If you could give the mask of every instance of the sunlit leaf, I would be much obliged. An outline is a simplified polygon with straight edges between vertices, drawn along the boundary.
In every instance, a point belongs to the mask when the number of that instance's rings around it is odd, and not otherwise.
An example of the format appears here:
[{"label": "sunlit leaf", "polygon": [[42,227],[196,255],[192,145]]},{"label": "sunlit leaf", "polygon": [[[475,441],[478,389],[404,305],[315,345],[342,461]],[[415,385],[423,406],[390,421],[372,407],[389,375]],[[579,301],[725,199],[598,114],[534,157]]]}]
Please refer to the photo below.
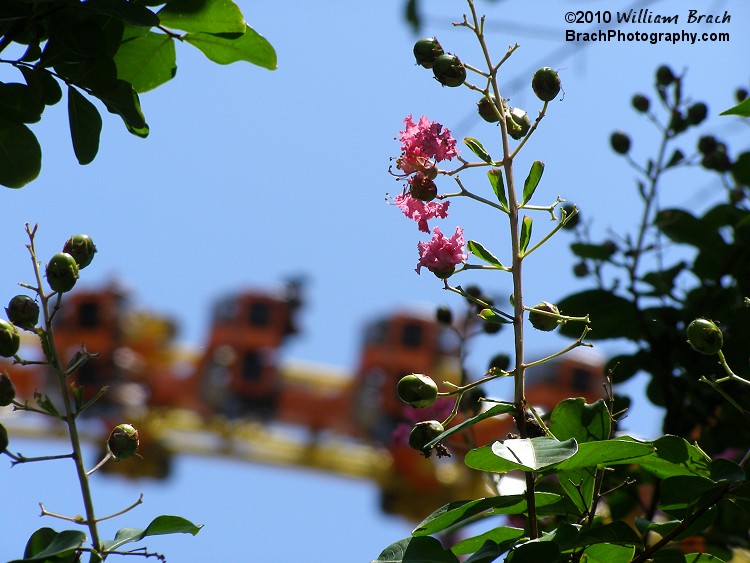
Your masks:
[{"label": "sunlit leaf", "polygon": [[603,543],[599,543],[588,546],[584,552],[581,559],[581,563],[630,563],[635,552],[635,547],[631,546]]},{"label": "sunlit leaf", "polygon": [[750,98],[747,98],[735,106],[722,112],[720,115],[737,115],[743,117],[750,117]]},{"label": "sunlit leaf", "polygon": [[532,165],[529,173],[525,181],[524,185],[522,205],[525,205],[532,197],[538,185],[543,173],[544,167],[544,163],[540,161],[535,161]]},{"label": "sunlit leaf", "polygon": [[80,165],[86,165],[93,161],[98,151],[102,124],[102,119],[96,107],[73,87],[68,86],[68,112],[71,137],[75,154]]},{"label": "sunlit leaf", "polygon": [[73,530],[66,530],[59,532],[46,527],[35,531],[28,540],[22,560],[14,560],[9,563],[19,563],[23,561],[34,561],[45,562],[49,560],[59,561],[63,563],[75,560],[75,550],[79,548],[86,539],[86,535],[81,531]]},{"label": "sunlit leaf", "polygon": [[228,64],[241,61],[245,61],[270,70],[277,68],[276,52],[267,40],[248,26],[244,34],[224,34],[188,33],[183,39],[200,50],[211,60],[220,64]]},{"label": "sunlit leaf", "polygon": [[524,216],[522,220],[520,239],[520,250],[522,254],[525,252],[530,242],[532,230],[532,217]]},{"label": "sunlit leaf", "polygon": [[573,456],[578,450],[578,446],[574,440],[559,441],[554,438],[545,436],[531,439],[513,439],[495,442],[490,446],[486,446],[472,450],[465,456],[465,463],[470,467],[478,470],[505,473],[515,470],[532,471],[539,471],[560,463]]},{"label": "sunlit leaf", "polygon": [[231,0],[169,0],[166,4],[158,13],[161,24],[166,27],[192,32],[215,33],[244,33],[246,25],[240,8]]},{"label": "sunlit leaf", "polygon": [[157,87],[173,78],[177,70],[174,38],[162,33],[155,33],[139,28],[128,28],[115,58],[118,78],[131,83],[136,92],[142,93]]},{"label": "sunlit leaf", "polygon": [[150,536],[183,533],[187,533],[195,535],[203,528],[179,516],[162,515],[157,517],[148,525],[146,529],[128,528],[120,529],[116,534],[114,540],[102,541],[103,548],[107,550],[113,550],[125,544],[139,541],[145,537]]},{"label": "sunlit leaf", "polygon": [[[524,529],[507,526],[498,526],[484,533],[464,539],[453,545],[452,550],[455,555],[463,555],[471,553],[482,555],[495,553],[499,555],[509,550],[518,540],[524,536]],[[467,562],[477,561],[472,556]],[[489,548],[488,544],[494,546]]]},{"label": "sunlit leaf", "polygon": [[488,171],[487,174],[493,190],[503,209],[507,212],[508,208],[508,204],[502,174],[502,170],[498,168],[493,168]]},{"label": "sunlit leaf", "polygon": [[479,316],[485,321],[497,324],[511,324],[513,321],[507,317],[498,314],[490,309],[486,308],[479,311]]},{"label": "sunlit leaf", "polygon": [[483,412],[449,428],[442,433],[426,445],[426,448],[430,448],[454,434],[462,431],[486,419],[505,414],[511,413],[515,408],[512,403],[500,403]]},{"label": "sunlit leaf", "polygon": [[12,188],[20,188],[33,180],[39,175],[41,168],[41,148],[35,136],[26,125],[0,117],[0,184]]},{"label": "sunlit leaf", "polygon": [[498,258],[497,258],[480,243],[472,240],[468,240],[467,247],[469,251],[483,261],[501,269],[506,270],[508,269],[502,264]]},{"label": "sunlit leaf", "polygon": [[550,418],[550,430],[560,440],[575,438],[578,443],[605,440],[610,437],[611,427],[611,416],[604,401],[599,400],[592,404],[587,404],[583,398],[569,398],[558,404],[553,411]]},{"label": "sunlit leaf", "polygon": [[493,161],[486,149],[483,146],[480,141],[474,138],[470,137],[464,138],[464,142],[471,151],[481,160],[489,164],[493,164]]}]

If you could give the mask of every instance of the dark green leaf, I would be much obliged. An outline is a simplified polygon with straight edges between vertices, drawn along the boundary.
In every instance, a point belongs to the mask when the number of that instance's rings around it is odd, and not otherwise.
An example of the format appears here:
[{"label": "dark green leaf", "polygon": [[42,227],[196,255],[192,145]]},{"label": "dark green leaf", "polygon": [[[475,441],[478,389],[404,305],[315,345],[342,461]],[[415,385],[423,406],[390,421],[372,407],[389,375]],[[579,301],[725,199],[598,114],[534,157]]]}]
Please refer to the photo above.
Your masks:
[{"label": "dark green leaf", "polygon": [[642,545],[642,539],[628,524],[622,521],[616,521],[608,524],[582,529],[580,534],[574,547],[581,547],[598,543],[619,544],[638,546]]},{"label": "dark green leaf", "polygon": [[491,252],[487,250],[479,243],[470,239],[467,244],[468,250],[483,261],[501,269],[508,270]]},{"label": "dark green leaf", "polygon": [[44,527],[39,529],[32,534],[27,543],[23,560],[15,560],[9,563],[19,563],[22,561],[37,561],[44,562],[54,558],[55,561],[73,561],[75,557],[67,558],[75,555],[75,550],[79,548],[86,539],[86,535],[82,531],[66,530],[59,533],[52,529]]},{"label": "dark green leaf", "polygon": [[560,440],[575,438],[578,443],[606,440],[610,437],[611,429],[611,416],[604,400],[599,400],[592,404],[587,404],[583,398],[569,398],[558,404],[552,412],[550,420],[550,430]]},{"label": "dark green leaf", "polygon": [[35,136],[26,125],[0,117],[0,184],[12,188],[20,188],[33,180],[38,176],[41,169],[41,148]]},{"label": "dark green leaf", "polygon": [[187,533],[195,535],[199,532],[202,526],[198,526],[187,520],[178,516],[163,515],[157,517],[148,525],[146,529],[126,528],[120,529],[116,534],[114,540],[102,541],[102,545],[105,550],[113,550],[125,544],[139,541],[145,537],[150,536],[183,533]]},{"label": "dark green leaf", "polygon": [[502,555],[507,550],[500,548],[494,540],[487,539],[477,551],[476,549],[472,556],[467,559],[465,563],[490,563]]},{"label": "dark green leaf", "polygon": [[708,478],[694,475],[674,475],[663,480],[660,489],[659,507],[665,512],[677,517],[683,517],[686,511],[700,501],[701,494],[718,492],[724,485],[715,482]]},{"label": "dark green leaf", "polygon": [[653,294],[656,296],[664,296],[671,295],[675,282],[676,278],[688,265],[684,262],[680,262],[674,266],[665,270],[646,273],[642,278],[643,281],[653,286],[654,290]]},{"label": "dark green leaf", "polygon": [[662,479],[675,475],[697,475],[707,477],[711,474],[711,459],[698,448],[681,437],[666,435],[650,443],[657,449],[653,454],[632,461],[641,465],[643,469]]},{"label": "dark green leaf", "polygon": [[734,178],[737,182],[746,186],[750,186],[750,152],[744,152],[733,162],[731,172]]},{"label": "dark green leaf", "polygon": [[162,25],[189,32],[218,33],[244,33],[246,26],[243,15],[237,5],[232,0],[169,0],[166,5],[158,13]]},{"label": "dark green leaf", "polygon": [[529,173],[525,181],[524,185],[522,205],[525,205],[532,197],[538,185],[543,173],[544,167],[544,163],[540,161],[535,161],[532,165]]},{"label": "dark green leaf", "polygon": [[[509,550],[525,534],[523,529],[506,526],[499,526],[479,535],[467,538],[455,544],[452,548],[453,553],[457,555],[463,555],[471,553],[497,553],[502,554]],[[494,550],[483,547],[489,543],[494,546]]]},{"label": "dark green leaf", "polygon": [[[557,303],[562,314],[573,316],[584,316],[589,313],[592,331],[586,335],[589,340],[617,338],[627,338],[631,340],[638,340],[643,337],[636,307],[632,302],[609,291],[601,289],[593,289],[569,296]],[[560,332],[566,336],[577,338],[580,336],[580,327],[571,322],[561,326]]]},{"label": "dark green leaf", "polygon": [[725,560],[718,557],[712,554],[706,553],[693,553],[684,555],[675,553],[671,551],[667,552],[662,551],[655,553],[654,563],[726,563]]},{"label": "dark green leaf", "polygon": [[74,151],[79,163],[85,165],[93,161],[98,151],[102,122],[101,117],[96,107],[74,88],[69,85],[68,90],[68,109],[70,130]]},{"label": "dark green leaf", "polygon": [[39,121],[45,106],[38,98],[34,96],[31,88],[25,84],[15,83],[4,83],[0,82],[0,115],[9,120],[21,123],[34,123]]},{"label": "dark green leaf", "polygon": [[28,68],[30,67],[21,67],[20,69],[30,89],[32,96],[46,105],[53,105],[60,101],[62,97],[62,91],[60,85],[51,73],[45,69],[40,67]]},{"label": "dark green leaf", "polygon": [[458,559],[451,551],[443,549],[442,545],[437,539],[430,537],[409,537],[401,540],[392,544],[385,549],[373,563],[458,563]]},{"label": "dark green leaf", "polygon": [[570,246],[572,252],[577,256],[583,258],[603,261],[607,260],[616,252],[616,248],[614,245],[605,243],[603,244],[573,243]]},{"label": "dark green leaf", "polygon": [[737,115],[743,117],[750,117],[750,98],[747,98],[737,105],[731,108],[724,111],[719,115]]},{"label": "dark green leaf", "polygon": [[587,514],[593,500],[596,478],[596,468],[590,467],[556,472],[560,485],[578,511],[579,515]]},{"label": "dark green leaf", "polygon": [[200,50],[211,60],[220,64],[228,64],[240,61],[245,61],[270,70],[277,68],[276,52],[267,40],[248,26],[244,34],[240,35],[235,35],[199,33],[188,33],[183,39]]},{"label": "dark green leaf", "polygon": [[432,447],[443,440],[454,434],[462,431],[477,423],[492,417],[504,414],[511,413],[515,408],[512,403],[500,403],[483,412],[460,423],[446,430],[425,446],[428,448]]},{"label": "dark green leaf", "polygon": [[740,482],[745,481],[747,477],[744,470],[739,464],[724,458],[717,458],[712,461],[710,478],[714,481],[721,482]]},{"label": "dark green leaf", "polygon": [[558,441],[557,439],[545,436],[531,439],[513,439],[495,442],[490,446],[481,447],[470,451],[465,458],[465,463],[470,467],[478,470],[505,473],[515,470],[532,471],[543,470],[560,463],[574,455],[579,450],[575,440]]},{"label": "dark green leaf", "polygon": [[[710,526],[716,518],[716,506],[712,507],[691,523],[690,523],[686,529],[675,536],[675,540],[678,541],[698,534]],[[648,530],[663,536],[673,532],[676,528],[682,524],[681,520],[676,519],[664,522],[652,522],[647,525]]]},{"label": "dark green leaf", "polygon": [[591,545],[585,550],[581,559],[581,563],[630,563],[635,552],[635,547],[614,544],[600,543]]},{"label": "dark green leaf", "polygon": [[502,170],[498,168],[493,168],[488,171],[487,174],[493,190],[503,209],[507,211],[508,209],[508,205],[502,174]]},{"label": "dark green leaf", "polygon": [[87,0],[86,7],[89,9],[102,14],[114,16],[127,24],[136,26],[149,28],[160,25],[159,18],[150,10],[142,5],[143,3],[130,2],[125,2],[121,0]]},{"label": "dark green leaf", "polygon": [[102,91],[108,91],[116,86],[117,72],[116,66],[112,57],[97,57],[69,63],[59,63],[54,66],[55,71],[61,76],[78,86],[92,91],[97,95]]},{"label": "dark green leaf", "polygon": [[680,209],[666,209],[659,212],[656,216],[654,223],[665,235],[675,242],[687,244],[699,248],[710,248],[715,245],[724,244],[723,238],[713,229],[711,225],[697,218],[688,212]]},{"label": "dark green leaf", "polygon": [[134,134],[143,137],[148,135],[149,130],[142,112],[139,99],[137,94],[130,83],[118,79],[116,83],[116,87],[109,91],[105,92],[97,92],[96,95],[102,100],[109,111],[115,114],[120,115],[129,131]]},{"label": "dark green leaf", "polygon": [[[487,517],[500,514],[522,514],[526,512],[527,506],[525,494],[492,497],[466,501],[456,501],[443,506],[431,514],[416,527],[412,533],[416,535],[430,535],[455,526],[472,522],[479,517]],[[557,494],[542,492],[535,492],[535,503],[538,508],[551,505],[559,501],[561,497]]]},{"label": "dark green leaf", "polygon": [[520,239],[520,248],[521,254],[525,253],[525,252],[528,247],[531,238],[532,228],[532,221],[531,217],[524,216],[522,220]]},{"label": "dark green leaf", "polygon": [[558,562],[560,555],[560,551],[558,546],[554,542],[539,540],[532,540],[514,547],[504,561],[507,563],[549,563]]},{"label": "dark green leaf", "polygon": [[480,141],[474,138],[470,137],[465,137],[464,142],[471,151],[481,160],[491,165],[493,162],[492,158],[483,146]]},{"label": "dark green leaf", "polygon": [[157,87],[173,78],[177,69],[174,39],[165,34],[159,34],[138,28],[128,28],[124,39],[115,57],[118,78],[130,82],[136,92],[142,93]]}]

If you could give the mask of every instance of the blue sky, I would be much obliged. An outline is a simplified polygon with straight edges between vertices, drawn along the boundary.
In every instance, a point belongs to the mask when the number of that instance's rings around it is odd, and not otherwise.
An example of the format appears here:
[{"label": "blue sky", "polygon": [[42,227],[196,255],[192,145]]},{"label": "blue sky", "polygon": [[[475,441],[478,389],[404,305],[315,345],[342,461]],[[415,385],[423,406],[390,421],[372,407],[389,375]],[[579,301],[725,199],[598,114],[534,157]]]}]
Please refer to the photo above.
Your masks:
[{"label": "blue sky", "polygon": [[[0,190],[4,229],[0,285],[8,299],[16,293],[15,284],[30,277],[23,224],[38,222],[40,256],[51,256],[73,232],[86,232],[94,238],[100,252],[79,283],[91,287],[116,278],[131,288],[134,304],[176,318],[182,341],[199,348],[206,334],[211,303],[223,294],[247,287],[278,288],[287,275],[304,274],[309,280],[300,336],[284,351],[285,356],[354,370],[362,326],[371,318],[405,306],[459,305],[430,274],[415,275],[417,241],[426,239],[396,208],[385,204],[386,192],[397,194],[401,186],[388,175],[389,158],[398,154],[397,136],[406,115],[424,115],[447,126],[458,139],[473,135],[492,147],[494,127],[473,118],[476,96],[467,90],[442,88],[411,60],[414,37],[401,19],[401,2],[252,2],[238,1],[248,22],[271,41],[278,53],[279,69],[273,73],[248,65],[216,66],[188,45],[178,45],[178,73],[174,81],[140,98],[152,132],[146,141],[129,135],[117,118],[105,113],[100,155],[89,167],[77,166],[70,144],[64,105],[52,108],[35,130],[43,146],[43,172],[37,181],[19,191]],[[693,44],[565,43],[565,12],[577,9],[623,11],[633,7],[687,17],[687,7],[679,0],[640,2],[503,1],[477,3],[488,16],[491,48],[497,56],[515,41],[522,46],[503,67],[504,95],[534,115],[540,106],[528,84],[539,65],[559,69],[565,90],[517,161],[521,178],[534,159],[547,164],[537,198],[553,200],[558,195],[577,203],[593,232],[603,236],[632,228],[638,216],[632,170],[609,150],[608,137],[615,128],[632,134],[634,158],[643,159],[656,144],[647,121],[630,110],[630,97],[637,91],[650,93],[655,67],[667,62],[678,72],[687,69],[685,89],[711,109],[708,129],[740,148],[747,127],[715,114],[733,104],[734,87],[748,84],[747,61],[750,7],[746,2],[707,1],[695,6],[708,13],[731,13],[732,23],[711,28],[678,24],[679,29],[731,32],[730,42]],[[146,544],[177,562],[214,560],[348,563],[373,559],[384,546],[408,534],[409,523],[379,514],[374,484],[293,469],[184,457],[177,460],[174,478],[166,483],[130,482],[103,477],[93,482],[101,513],[119,510],[144,492],[144,504],[109,528],[143,525],[159,513],[177,513],[206,526],[197,537],[156,538]],[[59,523],[38,518],[37,500],[60,513],[81,511],[67,466],[15,466],[2,480],[11,486],[13,507],[0,514],[0,529],[14,531],[0,547],[0,559],[20,556],[24,539],[37,527]],[[526,267],[526,301],[555,300],[576,289],[565,233],[535,255]],[[425,35],[437,35],[444,47],[468,62],[480,60],[468,32],[449,26],[466,10],[463,2],[427,1]],[[503,253],[505,226],[484,209],[457,200],[439,226],[446,234],[462,224],[467,236]],[[665,186],[663,203],[702,210],[719,197],[712,177],[693,172],[675,173]],[[481,370],[489,356],[511,347],[508,333],[476,342],[468,365]],[[509,278],[475,275],[459,281],[483,283],[500,296],[510,293]],[[562,345],[559,338],[530,334],[530,355],[549,353]],[[632,431],[653,432],[653,413],[647,409],[631,416]],[[10,447],[31,455],[42,451],[37,444],[13,440]],[[655,23],[628,30],[663,31]],[[695,140],[689,134],[683,145],[689,153]]]}]

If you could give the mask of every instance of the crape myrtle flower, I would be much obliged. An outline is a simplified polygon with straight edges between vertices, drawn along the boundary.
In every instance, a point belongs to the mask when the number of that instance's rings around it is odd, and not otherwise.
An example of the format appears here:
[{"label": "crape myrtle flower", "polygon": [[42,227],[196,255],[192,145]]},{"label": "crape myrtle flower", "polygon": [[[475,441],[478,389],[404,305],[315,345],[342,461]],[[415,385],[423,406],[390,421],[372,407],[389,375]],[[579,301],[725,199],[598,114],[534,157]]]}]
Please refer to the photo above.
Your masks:
[{"label": "crape myrtle flower", "polygon": [[419,259],[416,270],[419,275],[421,267],[425,267],[438,277],[442,279],[448,278],[455,270],[456,265],[463,263],[468,257],[466,253],[462,227],[457,227],[454,235],[448,239],[436,226],[433,230],[433,237],[429,242],[418,242]]},{"label": "crape myrtle flower", "polygon": [[430,232],[428,226],[427,221],[434,218],[443,218],[447,217],[447,212],[450,202],[426,202],[415,199],[409,194],[402,194],[397,196],[393,200],[394,204],[403,212],[405,216],[417,221],[419,230],[426,233]]}]

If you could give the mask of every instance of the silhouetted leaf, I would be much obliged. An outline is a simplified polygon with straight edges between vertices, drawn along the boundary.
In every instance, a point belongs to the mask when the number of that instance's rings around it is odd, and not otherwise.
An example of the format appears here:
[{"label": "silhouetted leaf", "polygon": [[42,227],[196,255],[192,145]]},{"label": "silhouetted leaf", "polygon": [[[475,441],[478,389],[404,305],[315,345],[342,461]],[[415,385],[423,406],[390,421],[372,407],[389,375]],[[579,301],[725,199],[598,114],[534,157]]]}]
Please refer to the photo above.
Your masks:
[{"label": "silhouetted leaf", "polygon": [[148,135],[149,130],[142,112],[138,96],[131,84],[123,80],[117,80],[116,87],[109,91],[96,94],[104,103],[107,108],[110,112],[121,116],[129,131],[134,134],[143,137]]},{"label": "silhouetted leaf", "polygon": [[45,106],[38,98],[34,96],[30,87],[24,84],[16,83],[4,83],[0,82],[0,115],[9,120],[21,123],[34,123],[39,121]]},{"label": "silhouetted leaf", "polygon": [[706,247],[709,248],[716,244],[723,244],[723,240],[719,234],[708,224],[698,219],[687,211],[672,208],[660,211],[656,216],[654,223],[665,235],[675,242],[687,244],[700,248]]},{"label": "silhouetted leaf", "polygon": [[392,544],[382,551],[378,558],[371,563],[458,563],[458,558],[449,550],[445,550],[437,539],[427,536],[421,537],[411,537],[400,540]]},{"label": "silhouetted leaf", "polygon": [[88,164],[93,161],[98,151],[102,122],[101,117],[96,107],[73,87],[68,86],[68,109],[70,130],[74,151],[79,163],[83,165]]},{"label": "silhouetted leaf", "polygon": [[41,170],[41,148],[35,136],[26,125],[0,117],[0,184],[12,188],[20,188],[35,179]]},{"label": "silhouetted leaf", "polygon": [[[609,291],[601,289],[594,289],[581,292],[567,297],[557,303],[562,314],[570,316],[582,316],[589,315],[592,329],[587,335],[587,339],[591,340],[615,338],[626,338],[632,340],[639,340],[642,336],[636,307],[632,302]],[[576,338],[580,337],[580,327],[573,323],[568,323],[561,326],[560,332],[566,336]]]}]

